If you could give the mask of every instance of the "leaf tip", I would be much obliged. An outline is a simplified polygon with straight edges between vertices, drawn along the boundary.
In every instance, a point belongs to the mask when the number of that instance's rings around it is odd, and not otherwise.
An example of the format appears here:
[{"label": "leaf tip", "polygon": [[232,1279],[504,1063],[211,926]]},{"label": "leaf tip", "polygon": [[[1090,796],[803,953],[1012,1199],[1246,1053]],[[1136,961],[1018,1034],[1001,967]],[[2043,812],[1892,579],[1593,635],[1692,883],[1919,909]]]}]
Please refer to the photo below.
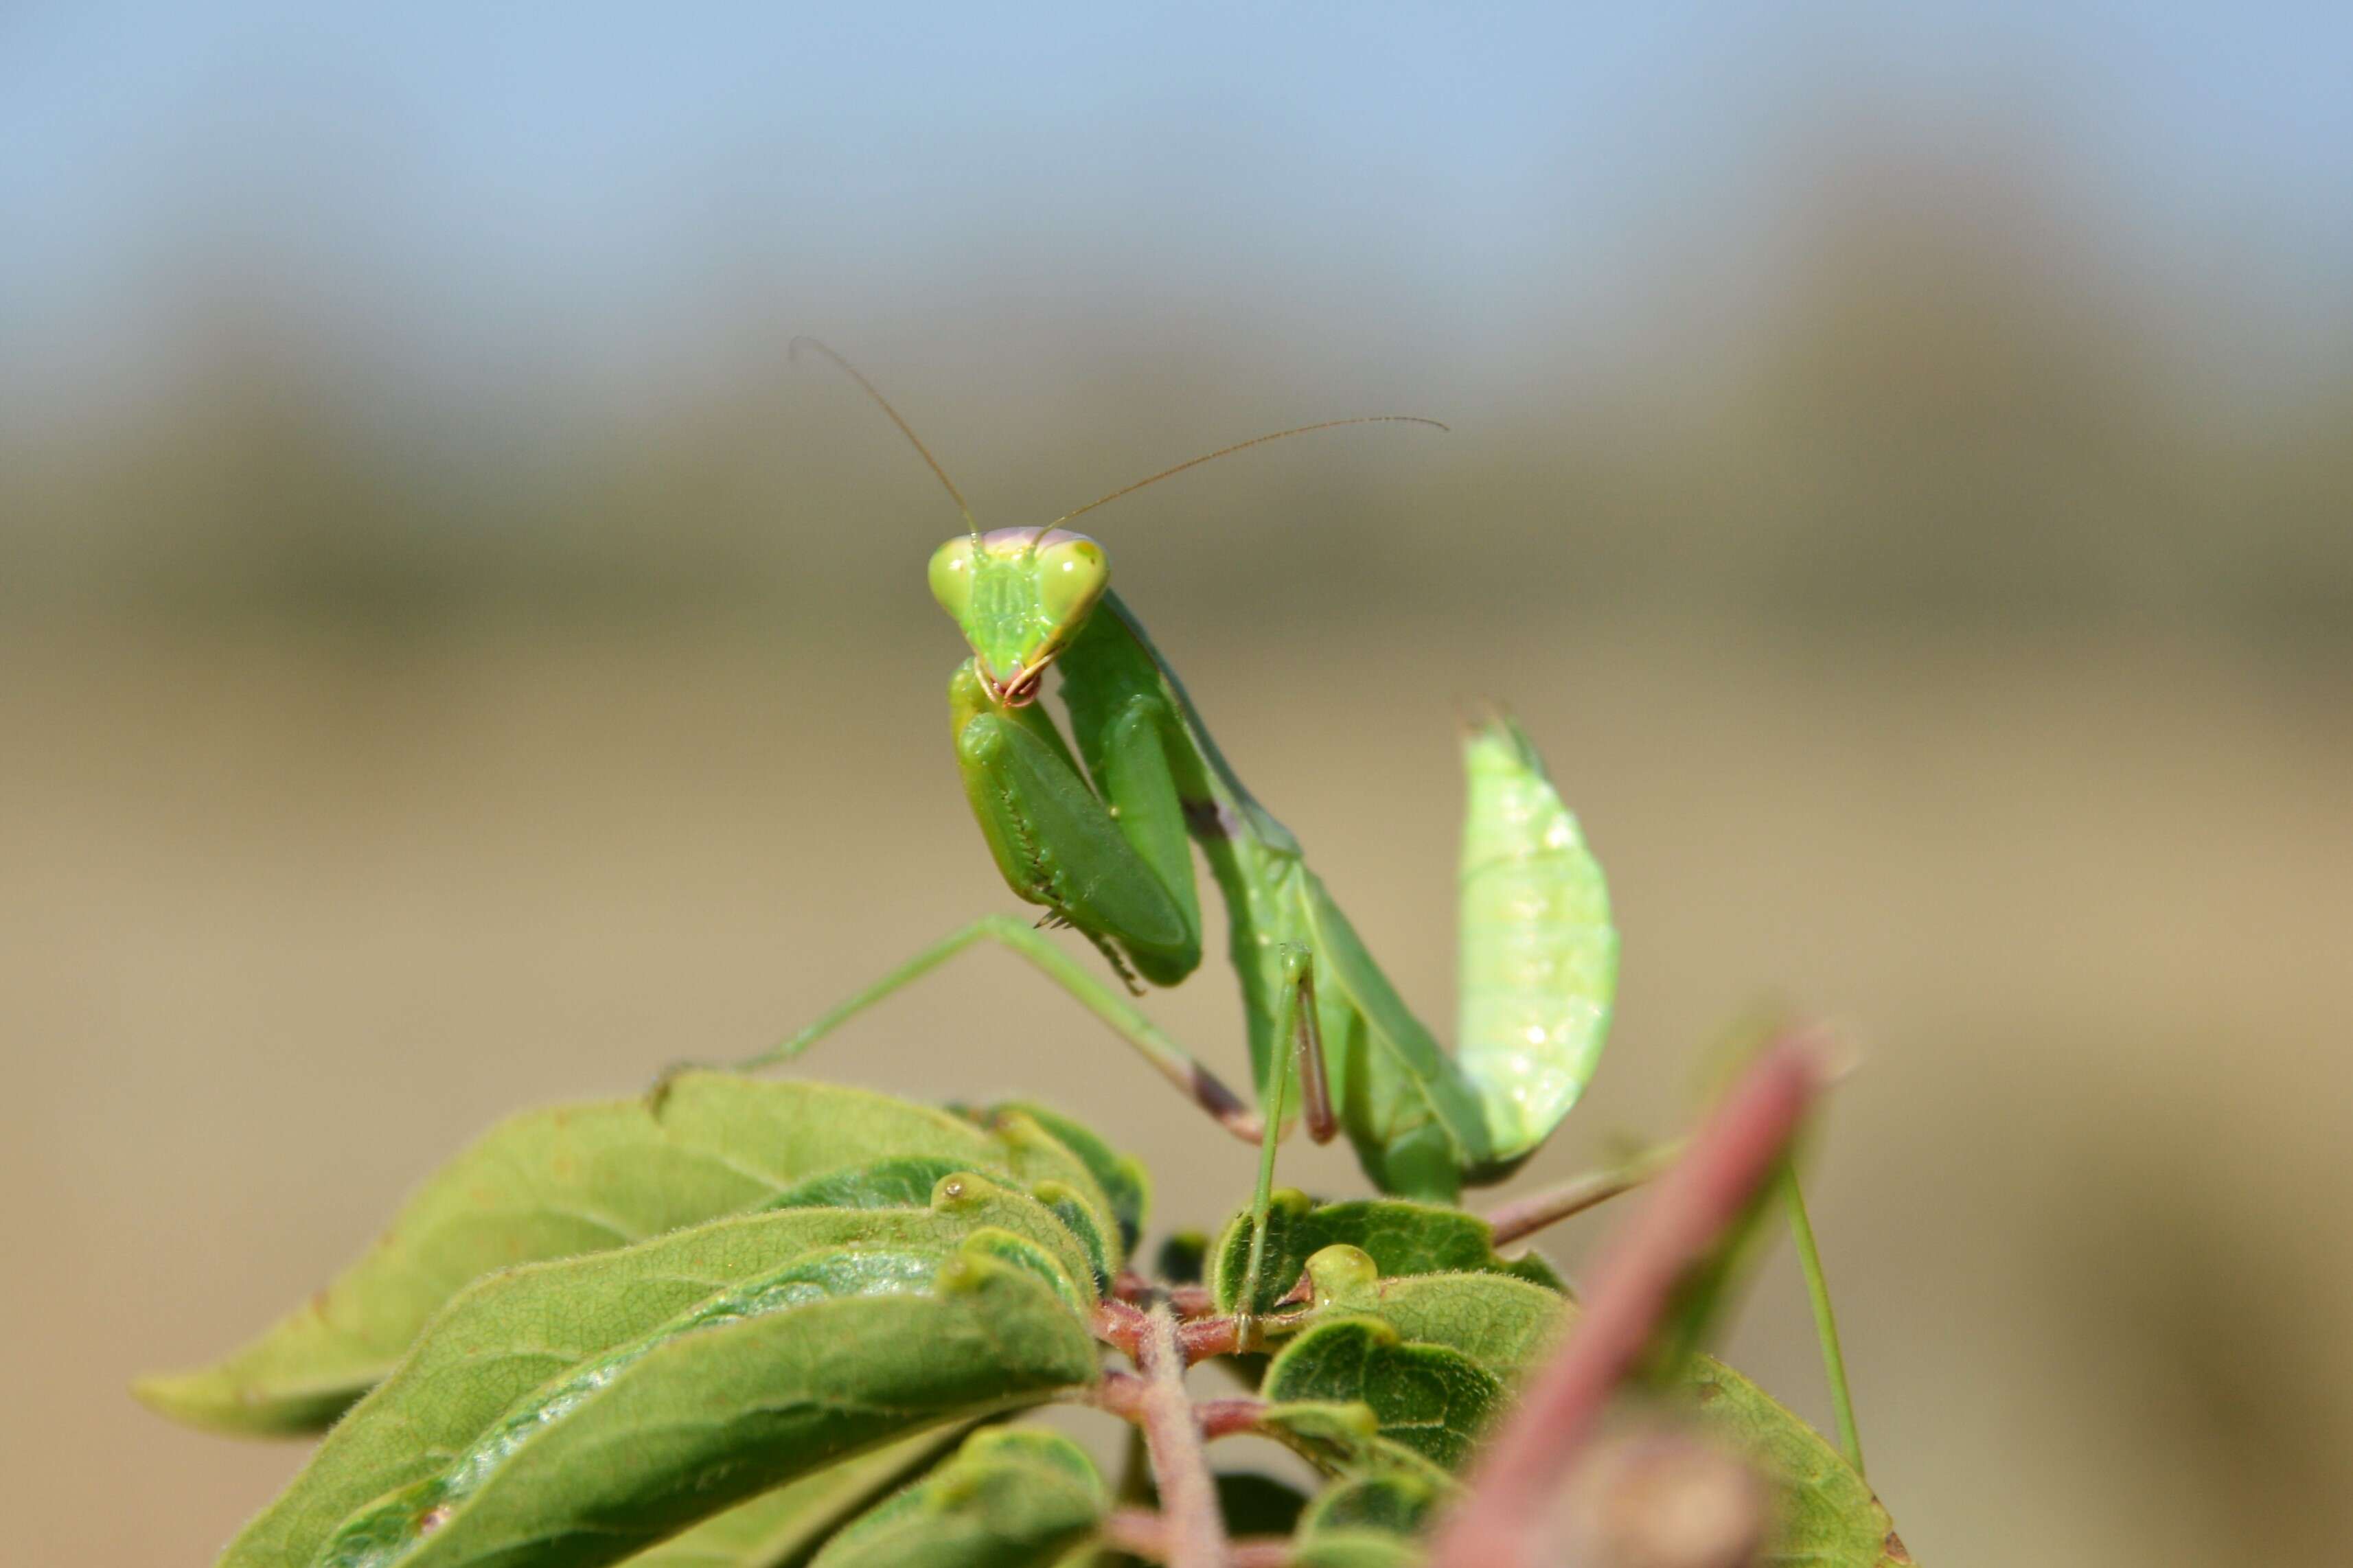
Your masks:
[{"label": "leaf tip", "polygon": [[237,1379],[216,1366],[183,1371],[145,1374],[134,1379],[128,1389],[132,1397],[153,1413],[184,1426],[228,1436],[270,1438],[312,1436],[332,1422],[364,1390],[353,1388],[335,1388],[300,1392],[268,1391]]}]

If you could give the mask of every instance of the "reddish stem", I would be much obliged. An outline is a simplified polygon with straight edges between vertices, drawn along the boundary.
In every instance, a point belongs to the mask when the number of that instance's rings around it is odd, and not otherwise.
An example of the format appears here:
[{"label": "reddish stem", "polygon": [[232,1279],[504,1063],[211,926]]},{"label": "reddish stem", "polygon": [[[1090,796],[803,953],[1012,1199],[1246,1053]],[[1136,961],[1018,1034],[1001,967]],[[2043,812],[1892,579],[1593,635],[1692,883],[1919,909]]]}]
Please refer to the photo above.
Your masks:
[{"label": "reddish stem", "polygon": [[1106,1372],[1101,1383],[1086,1394],[1086,1402],[1106,1412],[1140,1425],[1144,1417],[1145,1390],[1149,1387],[1145,1379],[1132,1373],[1112,1370]]},{"label": "reddish stem", "polygon": [[1469,1496],[1443,1524],[1436,1542],[1431,1568],[1529,1568],[1547,1502],[1592,1434],[1613,1390],[1638,1363],[1678,1283],[1778,1168],[1806,1110],[1828,1078],[1822,1046],[1809,1035],[1789,1033],[1767,1047],[1715,1110],[1597,1269],[1569,1342],[1529,1385],[1519,1406],[1471,1473]]},{"label": "reddish stem", "polygon": [[1238,1396],[1198,1402],[1194,1408],[1202,1436],[1207,1441],[1255,1430],[1268,1403],[1253,1397]]},{"label": "reddish stem", "polygon": [[1145,1331],[1148,1320],[1146,1313],[1122,1300],[1106,1298],[1096,1304],[1092,1328],[1095,1338],[1116,1348],[1134,1359]]},{"label": "reddish stem", "polygon": [[1163,1285],[1132,1270],[1124,1270],[1113,1282],[1113,1294],[1117,1300],[1140,1308],[1147,1307],[1155,1300],[1166,1300],[1180,1318],[1191,1318],[1215,1311],[1215,1301],[1208,1287],[1197,1284]]}]

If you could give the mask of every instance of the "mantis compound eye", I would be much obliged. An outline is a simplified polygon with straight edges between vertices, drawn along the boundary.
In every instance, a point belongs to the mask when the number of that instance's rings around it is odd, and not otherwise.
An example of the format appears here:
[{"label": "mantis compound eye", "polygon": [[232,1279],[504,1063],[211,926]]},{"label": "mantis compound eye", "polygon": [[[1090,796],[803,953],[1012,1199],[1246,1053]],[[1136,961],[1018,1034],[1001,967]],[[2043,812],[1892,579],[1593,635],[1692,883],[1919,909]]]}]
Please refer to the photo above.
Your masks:
[{"label": "mantis compound eye", "polygon": [[962,623],[970,604],[974,547],[971,539],[959,536],[938,548],[929,563],[929,584],[934,597],[952,617]]},{"label": "mantis compound eye", "polygon": [[1108,585],[1108,565],[1103,551],[1094,541],[1079,535],[1061,534],[1037,551],[1036,568],[1039,607],[1046,619],[1056,628],[1072,628],[1087,616]]}]

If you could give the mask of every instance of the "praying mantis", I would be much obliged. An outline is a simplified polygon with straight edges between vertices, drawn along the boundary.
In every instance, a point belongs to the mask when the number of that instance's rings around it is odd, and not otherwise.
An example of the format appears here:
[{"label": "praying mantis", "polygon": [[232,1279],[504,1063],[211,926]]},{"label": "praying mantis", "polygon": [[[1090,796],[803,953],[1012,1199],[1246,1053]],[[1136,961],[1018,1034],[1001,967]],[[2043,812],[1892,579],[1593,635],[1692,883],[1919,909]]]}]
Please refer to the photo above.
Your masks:
[{"label": "praying mantis", "polygon": [[[1023,957],[1094,1015],[1226,1129],[1261,1147],[1241,1301],[1256,1300],[1284,1105],[1295,1081],[1309,1136],[1324,1142],[1345,1131],[1369,1181],[1391,1195],[1451,1205],[1464,1187],[1504,1181],[1543,1144],[1577,1101],[1596,1068],[1611,1016],[1619,948],[1605,877],[1532,742],[1507,716],[1473,725],[1463,739],[1467,796],[1458,892],[1458,1037],[1450,1054],[1405,1005],[1309,863],[1298,838],[1250,794],[1219,748],[1178,676],[1110,583],[1103,545],[1061,525],[1145,486],[1245,448],[1341,426],[1396,422],[1446,426],[1411,416],[1375,416],[1294,426],[1222,447],[1113,491],[1039,527],[982,531],[959,489],[893,405],[852,365],[815,339],[799,338],[856,382],[908,439],[959,510],[965,529],[930,557],[929,585],[971,649],[950,680],[951,732],[968,804],[1002,876],[1016,897],[1046,910],[1035,926],[1006,914],[986,915],[911,957],[744,1068],[782,1062],[976,942],[992,942]],[[1256,1112],[1134,1005],[1128,994],[1180,984],[1200,966],[1204,929],[1192,856],[1198,849],[1224,903],[1261,1106]],[[1843,1448],[1859,1473],[1862,1460],[1834,1317],[1794,1166],[1784,1166],[1778,1186],[1806,1280]],[[1114,990],[1043,934],[1059,925],[1090,941],[1124,984]],[[1038,706],[1047,671],[1059,670],[1070,738]],[[1593,1188],[1597,1200],[1640,1180],[1632,1166]],[[1557,1217],[1588,1201],[1531,1201]]]},{"label": "praying mantis", "polygon": [[[965,792],[983,837],[1012,892],[1094,944],[1129,992],[1181,983],[1201,964],[1204,927],[1192,857],[1199,849],[1225,906],[1262,1110],[1256,1113],[1131,1003],[1032,926],[1008,915],[984,917],[910,959],[747,1068],[786,1058],[976,942],[991,941],[1029,959],[1236,1135],[1263,1143],[1263,1190],[1291,1085],[1298,1084],[1307,1131],[1321,1142],[1345,1131],[1369,1181],[1388,1194],[1451,1203],[1463,1186],[1502,1181],[1542,1144],[1577,1101],[1594,1071],[1610,1016],[1618,949],[1604,876],[1529,740],[1507,717],[1480,722],[1463,740],[1468,796],[1460,885],[1460,1032],[1451,1055],[1405,1005],[1308,861],[1298,839],[1250,793],[1219,751],[1176,673],[1110,583],[1103,547],[1061,524],[1131,490],[1245,447],[1341,425],[1422,419],[1384,415],[1280,430],[1178,465],[1039,527],[982,532],[962,494],[902,417],[862,374],[820,342],[801,339],[855,380],[915,447],[960,510],[966,530],[932,555],[929,584],[972,650],[950,681],[952,734]],[[1069,741],[1038,703],[1048,670],[1060,670]]]}]

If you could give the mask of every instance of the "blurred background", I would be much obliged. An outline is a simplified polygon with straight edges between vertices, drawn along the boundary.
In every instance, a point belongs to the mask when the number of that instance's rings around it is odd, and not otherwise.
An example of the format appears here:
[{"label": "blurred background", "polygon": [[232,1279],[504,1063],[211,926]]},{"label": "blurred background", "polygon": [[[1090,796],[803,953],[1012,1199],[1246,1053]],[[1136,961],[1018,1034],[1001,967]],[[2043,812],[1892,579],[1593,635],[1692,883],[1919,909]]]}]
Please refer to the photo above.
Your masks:
[{"label": "blurred background", "polygon": [[[1686,1116],[1694,1063],[1744,1008],[1781,996],[1845,1019],[1871,1053],[1831,1111],[1813,1184],[1875,1480],[1923,1563],[2327,1561],[2350,1531],[2353,985],[2353,16],[2341,6],[1852,5],[1092,7],[74,6],[17,3],[0,11],[0,1016],[13,1132],[0,1146],[0,1487],[23,1563],[201,1563],[301,1456],[174,1430],[132,1405],[127,1378],[225,1349],[327,1277],[427,1167],[522,1103],[635,1091],[661,1063],[755,1050],[921,941],[1008,903],[954,784],[942,691],[962,647],[923,585],[954,510],[849,384],[784,346],[817,331],[886,387],[993,526],[1039,521],[1163,465],[1278,426],[1381,410],[1446,418],[1293,441],[1185,476],[1088,520],[1243,774],[1299,833],[1409,997],[1450,1016],[1456,714],[1489,695],[1538,735],[1612,875],[1626,944],[1620,1024],[1592,1096],[1525,1179],[1553,1180]],[[1250,1162],[1010,959],[980,954],[830,1043],[808,1071],[933,1097],[1047,1090],[1154,1162],[1165,1223],[1214,1223],[1246,1194]],[[1785,1257],[1760,1279],[1731,1356],[1803,1412],[1827,1420],[1801,1298]],[[1240,1060],[1231,984],[1216,962],[1155,1011],[1229,1070]],[[1291,1180],[1355,1191],[1344,1153],[1291,1152]],[[1574,1263],[1608,1225],[1597,1215],[1550,1243]]]}]

